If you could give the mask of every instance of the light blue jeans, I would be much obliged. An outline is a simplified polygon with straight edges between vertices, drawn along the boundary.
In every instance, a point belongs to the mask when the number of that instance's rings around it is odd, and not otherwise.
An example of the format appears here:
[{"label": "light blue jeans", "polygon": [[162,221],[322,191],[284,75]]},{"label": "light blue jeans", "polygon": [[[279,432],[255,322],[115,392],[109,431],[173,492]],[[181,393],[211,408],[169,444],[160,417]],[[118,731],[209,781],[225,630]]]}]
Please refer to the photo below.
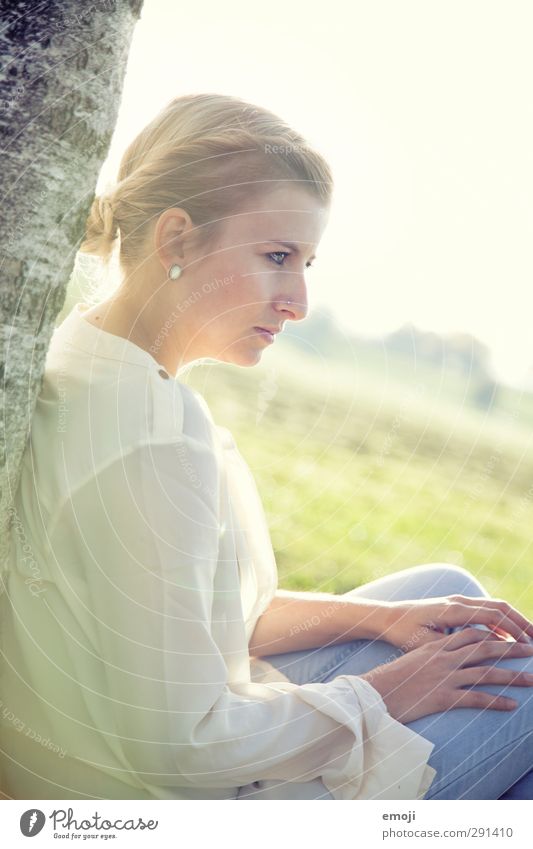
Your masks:
[{"label": "light blue jeans", "polygon": [[[435,745],[428,763],[438,771],[424,799],[533,799],[533,687],[484,684],[473,688],[496,694],[501,693],[517,700],[519,706],[510,712],[492,709],[458,708],[425,716],[405,724]],[[295,683],[327,682],[342,674],[360,675],[403,654],[402,650],[383,640],[367,640],[361,639],[330,646],[268,656],[264,658]],[[467,571],[458,566],[436,563],[412,567],[365,584],[345,594],[379,600],[403,600],[459,594],[473,597],[490,596],[481,584]],[[277,795],[272,782],[267,782],[268,788],[264,793],[247,790],[244,798],[290,798],[290,783],[284,783],[282,795]],[[509,658],[496,662],[498,666],[533,672],[533,656],[522,658]],[[334,799],[327,790],[309,798]],[[308,783],[310,787],[325,786],[317,780]]]}]

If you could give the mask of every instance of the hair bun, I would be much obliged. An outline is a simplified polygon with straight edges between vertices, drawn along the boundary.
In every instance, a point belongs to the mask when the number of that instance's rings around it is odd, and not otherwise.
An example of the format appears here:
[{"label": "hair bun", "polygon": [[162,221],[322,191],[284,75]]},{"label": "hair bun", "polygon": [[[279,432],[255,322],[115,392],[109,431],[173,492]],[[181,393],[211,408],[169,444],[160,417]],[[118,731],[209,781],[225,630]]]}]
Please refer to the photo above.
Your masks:
[{"label": "hair bun", "polygon": [[112,252],[114,242],[118,235],[118,225],[114,216],[113,203],[109,195],[105,194],[94,198],[86,223],[86,237],[80,246],[80,251],[100,256],[106,263]]},{"label": "hair bun", "polygon": [[101,196],[99,199],[99,210],[102,221],[102,229],[103,233],[108,239],[113,240],[117,234],[117,225],[114,219],[112,203],[108,196]]}]

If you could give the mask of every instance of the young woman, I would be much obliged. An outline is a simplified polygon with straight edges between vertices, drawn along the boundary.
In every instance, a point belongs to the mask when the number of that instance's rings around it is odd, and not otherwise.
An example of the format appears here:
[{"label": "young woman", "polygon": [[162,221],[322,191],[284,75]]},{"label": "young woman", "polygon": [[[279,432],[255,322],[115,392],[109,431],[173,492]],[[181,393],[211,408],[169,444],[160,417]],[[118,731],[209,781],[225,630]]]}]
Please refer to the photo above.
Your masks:
[{"label": "young woman", "polygon": [[2,604],[2,766],[7,795],[14,798],[375,799],[532,797],[533,624],[507,603],[491,598],[467,571],[444,564],[418,566],[362,586],[343,596],[278,591],[275,561],[261,502],[251,473],[228,429],[215,424],[203,397],[179,379],[182,368],[205,357],[250,368],[287,324],[307,315],[306,273],[327,224],[332,182],[329,166],[298,134],[270,112],[229,96],[202,94],[175,98],[135,139],[124,154],[114,190],[94,200],[82,249],[107,259],[118,237],[121,279],[115,291],[101,304],[78,304],[53,334],[13,512],[11,563]]}]

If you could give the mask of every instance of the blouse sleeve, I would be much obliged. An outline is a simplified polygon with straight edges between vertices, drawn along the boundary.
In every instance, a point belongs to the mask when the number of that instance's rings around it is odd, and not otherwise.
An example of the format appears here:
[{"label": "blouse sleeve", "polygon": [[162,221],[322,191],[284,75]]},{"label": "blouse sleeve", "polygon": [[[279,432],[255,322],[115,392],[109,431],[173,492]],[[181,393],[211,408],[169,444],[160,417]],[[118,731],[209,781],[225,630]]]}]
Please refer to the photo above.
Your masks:
[{"label": "blouse sleeve", "polygon": [[213,636],[214,581],[217,568],[225,568],[218,560],[219,536],[218,473],[214,455],[201,443],[185,436],[178,444],[140,445],[113,462],[76,489],[61,510],[50,541],[72,527],[82,543],[70,568],[78,570],[77,583],[85,589],[96,655],[102,659],[106,671],[101,689],[86,688],[96,714],[111,715],[123,758],[146,783],[165,786],[232,787],[267,779],[303,782],[319,777],[336,799],[377,798],[385,784],[390,790],[383,798],[416,798],[428,785],[435,771],[425,764],[434,745],[391,718],[378,692],[367,682],[355,676],[341,676],[329,683],[296,686],[290,682],[229,684],[225,660]]}]

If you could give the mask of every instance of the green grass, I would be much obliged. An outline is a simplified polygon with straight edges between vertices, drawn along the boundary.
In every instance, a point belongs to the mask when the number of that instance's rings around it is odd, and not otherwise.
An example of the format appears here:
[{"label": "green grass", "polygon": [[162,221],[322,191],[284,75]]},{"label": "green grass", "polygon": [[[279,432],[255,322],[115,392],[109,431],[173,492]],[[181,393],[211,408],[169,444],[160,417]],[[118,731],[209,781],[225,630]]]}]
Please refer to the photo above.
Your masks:
[{"label": "green grass", "polygon": [[280,587],[341,593],[383,575],[422,563],[447,562],[464,566],[480,579],[492,596],[504,598],[533,619],[532,545],[533,513],[533,458],[527,421],[501,410],[491,416],[448,403],[426,379],[420,391],[420,380],[378,382],[373,374],[346,370],[296,354],[276,342],[254,369],[217,364],[197,366],[180,378],[204,395],[216,420],[232,432],[255,477],[267,515],[280,578]]}]

